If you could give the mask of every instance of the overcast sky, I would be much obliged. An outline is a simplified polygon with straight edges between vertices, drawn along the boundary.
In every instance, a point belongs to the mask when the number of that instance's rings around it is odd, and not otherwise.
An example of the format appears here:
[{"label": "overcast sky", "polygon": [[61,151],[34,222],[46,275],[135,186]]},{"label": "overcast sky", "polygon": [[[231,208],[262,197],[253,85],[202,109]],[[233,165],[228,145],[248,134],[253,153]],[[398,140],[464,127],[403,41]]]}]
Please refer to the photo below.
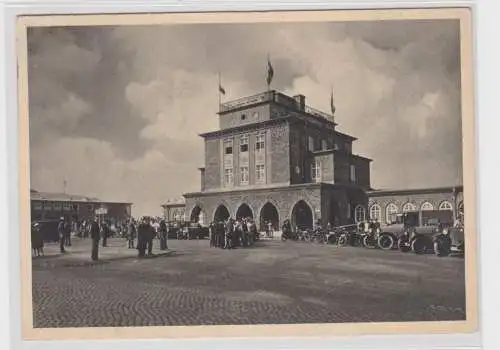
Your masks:
[{"label": "overcast sky", "polygon": [[460,46],[458,21],[434,21],[413,21],[289,24],[215,24],[154,26],[62,28],[33,28],[28,32],[29,60],[31,187],[40,191],[62,191],[65,178],[69,193],[93,196],[106,200],[134,202],[133,215],[160,214],[161,204],[186,192],[199,190],[199,167],[203,166],[204,156],[203,140],[197,134],[217,129],[217,72],[221,71],[227,100],[265,91],[266,55],[270,53],[275,72],[272,88],[291,94],[305,94],[309,105],[328,112],[330,87],[334,86],[339,130],[359,138],[353,152],[372,158],[372,186],[376,188],[405,188],[452,185],[462,182],[460,95]]}]

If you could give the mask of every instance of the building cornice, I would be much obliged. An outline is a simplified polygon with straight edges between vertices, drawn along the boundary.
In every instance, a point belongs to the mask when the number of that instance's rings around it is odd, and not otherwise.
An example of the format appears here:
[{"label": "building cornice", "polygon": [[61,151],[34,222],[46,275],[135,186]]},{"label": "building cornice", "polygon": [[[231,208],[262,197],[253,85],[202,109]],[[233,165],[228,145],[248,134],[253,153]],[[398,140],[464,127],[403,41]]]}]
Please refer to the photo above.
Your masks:
[{"label": "building cornice", "polygon": [[370,197],[386,196],[395,195],[408,195],[419,194],[442,193],[453,193],[454,191],[459,192],[463,192],[463,185],[459,185],[455,186],[438,187],[430,188],[425,188],[403,189],[395,189],[377,190],[367,191],[367,195]]},{"label": "building cornice", "polygon": [[234,134],[247,132],[262,129],[263,127],[267,127],[286,123],[292,116],[287,116],[285,117],[275,118],[255,123],[251,123],[214,131],[200,134],[198,135],[204,138],[211,138],[223,136],[230,134]]}]

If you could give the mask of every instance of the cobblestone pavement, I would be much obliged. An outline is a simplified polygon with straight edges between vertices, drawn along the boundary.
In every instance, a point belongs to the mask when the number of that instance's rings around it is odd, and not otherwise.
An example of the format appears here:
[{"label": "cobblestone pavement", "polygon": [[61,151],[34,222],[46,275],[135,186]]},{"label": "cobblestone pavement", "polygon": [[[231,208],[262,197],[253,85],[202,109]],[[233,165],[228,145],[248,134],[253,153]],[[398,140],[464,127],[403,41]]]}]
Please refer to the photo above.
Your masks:
[{"label": "cobblestone pavement", "polygon": [[208,247],[208,241],[168,241],[172,254],[154,259],[141,260],[134,258],[117,260],[104,264],[71,267],[61,264],[33,264],[34,327],[47,327],[178,325],[251,324],[409,321],[450,320],[465,320],[464,260],[452,257],[418,256],[412,253],[389,252],[350,247],[339,248],[331,246],[304,243],[267,241],[251,249],[238,249],[227,251]]}]

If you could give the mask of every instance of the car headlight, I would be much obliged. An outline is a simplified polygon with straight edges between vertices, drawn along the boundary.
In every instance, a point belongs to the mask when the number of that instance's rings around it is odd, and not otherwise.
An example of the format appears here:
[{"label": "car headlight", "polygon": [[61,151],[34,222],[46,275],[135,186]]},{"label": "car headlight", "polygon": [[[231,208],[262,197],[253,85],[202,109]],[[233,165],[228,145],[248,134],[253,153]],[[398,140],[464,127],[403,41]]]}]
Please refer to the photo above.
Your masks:
[{"label": "car headlight", "polygon": [[443,229],[442,233],[445,235],[448,235],[449,234],[449,230],[450,229],[447,228]]}]

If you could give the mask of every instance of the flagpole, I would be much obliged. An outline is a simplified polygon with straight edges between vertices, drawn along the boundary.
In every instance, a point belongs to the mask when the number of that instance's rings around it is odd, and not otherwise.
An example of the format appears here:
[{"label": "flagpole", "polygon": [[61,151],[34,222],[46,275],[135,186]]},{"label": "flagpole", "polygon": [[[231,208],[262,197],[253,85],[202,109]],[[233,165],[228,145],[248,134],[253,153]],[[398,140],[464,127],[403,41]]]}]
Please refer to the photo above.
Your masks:
[{"label": "flagpole", "polygon": [[[268,69],[269,71],[270,57],[270,56],[268,52],[267,55],[267,61]],[[267,79],[267,90],[269,93],[270,89],[270,81],[271,80]]]},{"label": "flagpole", "polygon": [[218,103],[219,113],[221,110],[221,93],[220,89],[221,85],[221,79],[220,72],[218,72],[218,89],[217,87],[218,93]]}]

